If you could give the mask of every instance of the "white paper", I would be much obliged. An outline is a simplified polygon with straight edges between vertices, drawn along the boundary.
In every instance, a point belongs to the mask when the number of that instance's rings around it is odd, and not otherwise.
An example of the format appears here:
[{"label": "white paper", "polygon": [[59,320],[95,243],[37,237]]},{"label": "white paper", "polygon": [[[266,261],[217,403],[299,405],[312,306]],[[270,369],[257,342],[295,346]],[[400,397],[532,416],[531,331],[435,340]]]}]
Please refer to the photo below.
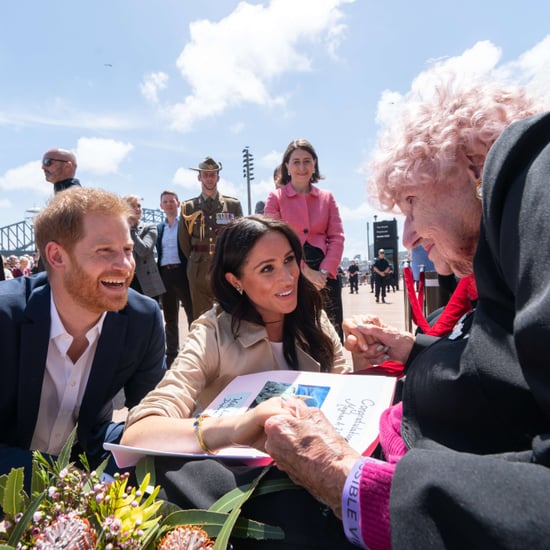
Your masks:
[{"label": "white paper", "polygon": [[[371,454],[378,442],[380,414],[392,403],[396,381],[394,377],[375,375],[349,375],[294,371],[284,371],[276,370],[238,376],[221,392],[202,413],[215,417],[242,414],[260,402],[270,397],[299,395],[309,406],[319,407],[338,431],[356,451],[366,455]],[[134,466],[140,458],[146,455],[169,456],[178,456],[184,458],[213,457],[205,454],[157,451],[153,449],[137,448],[105,443],[104,448],[112,452],[119,467]],[[226,458],[239,459],[247,462],[266,463],[270,460],[268,456],[252,448],[246,447],[233,447],[219,450],[213,458]]]}]

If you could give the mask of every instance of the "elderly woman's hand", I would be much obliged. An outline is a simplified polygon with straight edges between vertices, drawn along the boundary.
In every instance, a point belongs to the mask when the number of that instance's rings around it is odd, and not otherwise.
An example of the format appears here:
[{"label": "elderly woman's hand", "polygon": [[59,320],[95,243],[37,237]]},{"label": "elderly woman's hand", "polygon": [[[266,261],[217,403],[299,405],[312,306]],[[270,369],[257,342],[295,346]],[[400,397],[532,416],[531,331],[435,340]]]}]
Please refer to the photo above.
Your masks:
[{"label": "elderly woman's hand", "polygon": [[274,459],[278,468],[286,472],[293,481],[307,490],[318,500],[329,506],[337,516],[341,518],[341,495],[348,474],[360,455],[336,431],[321,411],[317,408],[309,407],[297,399],[292,399],[285,403],[286,413],[270,417],[265,422],[265,432],[266,436],[265,449]]},{"label": "elderly woman's hand", "polygon": [[391,360],[405,363],[412,349],[415,339],[414,335],[406,331],[402,331],[386,325],[376,316],[366,316],[363,318],[355,317],[351,319],[345,319],[342,326],[345,334],[345,346],[352,354],[354,369],[368,368],[381,363],[386,360]]}]

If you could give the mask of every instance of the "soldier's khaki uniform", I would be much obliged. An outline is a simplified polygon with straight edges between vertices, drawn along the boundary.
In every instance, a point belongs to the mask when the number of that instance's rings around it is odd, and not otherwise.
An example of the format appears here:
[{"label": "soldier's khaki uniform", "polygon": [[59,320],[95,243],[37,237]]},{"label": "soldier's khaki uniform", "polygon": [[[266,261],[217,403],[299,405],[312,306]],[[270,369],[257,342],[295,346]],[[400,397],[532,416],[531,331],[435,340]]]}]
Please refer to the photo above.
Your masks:
[{"label": "soldier's khaki uniform", "polygon": [[213,299],[210,288],[210,268],[217,238],[221,230],[232,220],[243,215],[241,204],[238,199],[218,194],[214,197],[206,197],[202,195],[184,202],[181,208],[181,222],[178,228],[178,235],[181,249],[188,258],[187,270],[192,301],[193,320],[212,307]]}]

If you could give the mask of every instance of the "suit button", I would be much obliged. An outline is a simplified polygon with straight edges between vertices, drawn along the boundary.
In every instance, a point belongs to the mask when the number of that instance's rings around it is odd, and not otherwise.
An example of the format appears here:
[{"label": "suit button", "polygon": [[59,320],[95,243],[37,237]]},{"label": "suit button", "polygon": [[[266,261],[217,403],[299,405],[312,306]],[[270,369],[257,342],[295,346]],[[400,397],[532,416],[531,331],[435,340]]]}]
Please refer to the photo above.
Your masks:
[{"label": "suit button", "polygon": [[307,228],[303,230],[304,234],[307,234],[308,233],[308,229]]}]

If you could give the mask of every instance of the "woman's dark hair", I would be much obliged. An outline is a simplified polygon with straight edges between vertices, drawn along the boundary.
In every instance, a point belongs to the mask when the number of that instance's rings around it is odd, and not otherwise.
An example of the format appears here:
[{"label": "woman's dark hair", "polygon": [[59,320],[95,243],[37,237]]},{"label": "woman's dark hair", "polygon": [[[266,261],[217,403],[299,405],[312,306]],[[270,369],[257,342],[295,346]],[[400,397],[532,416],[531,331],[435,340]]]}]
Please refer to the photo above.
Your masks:
[{"label": "woman's dark hair", "polygon": [[[238,334],[242,320],[265,326],[263,319],[245,293],[241,294],[226,280],[225,273],[231,273],[237,277],[242,277],[242,267],[249,253],[258,240],[267,233],[277,231],[287,239],[294,253],[298,265],[300,267],[303,255],[301,243],[297,235],[286,222],[259,215],[252,215],[236,219],[227,225],[217,240],[211,275],[211,287],[214,298],[226,312],[232,316],[232,329],[235,336]],[[298,305],[295,310],[285,316],[283,334],[283,348],[284,356],[290,367],[297,368],[296,342],[306,352],[320,363],[322,371],[327,372],[334,362],[334,346],[329,336],[322,330],[320,321],[322,308],[322,301],[319,293],[300,271],[298,282]]]},{"label": "woman's dark hair", "polygon": [[286,185],[291,179],[291,178],[286,165],[289,161],[291,155],[295,150],[300,149],[307,151],[312,156],[315,161],[315,168],[311,178],[311,183],[315,183],[324,178],[320,173],[318,158],[317,154],[312,144],[308,140],[301,138],[293,140],[287,147],[280,166],[281,168],[281,184]]}]

